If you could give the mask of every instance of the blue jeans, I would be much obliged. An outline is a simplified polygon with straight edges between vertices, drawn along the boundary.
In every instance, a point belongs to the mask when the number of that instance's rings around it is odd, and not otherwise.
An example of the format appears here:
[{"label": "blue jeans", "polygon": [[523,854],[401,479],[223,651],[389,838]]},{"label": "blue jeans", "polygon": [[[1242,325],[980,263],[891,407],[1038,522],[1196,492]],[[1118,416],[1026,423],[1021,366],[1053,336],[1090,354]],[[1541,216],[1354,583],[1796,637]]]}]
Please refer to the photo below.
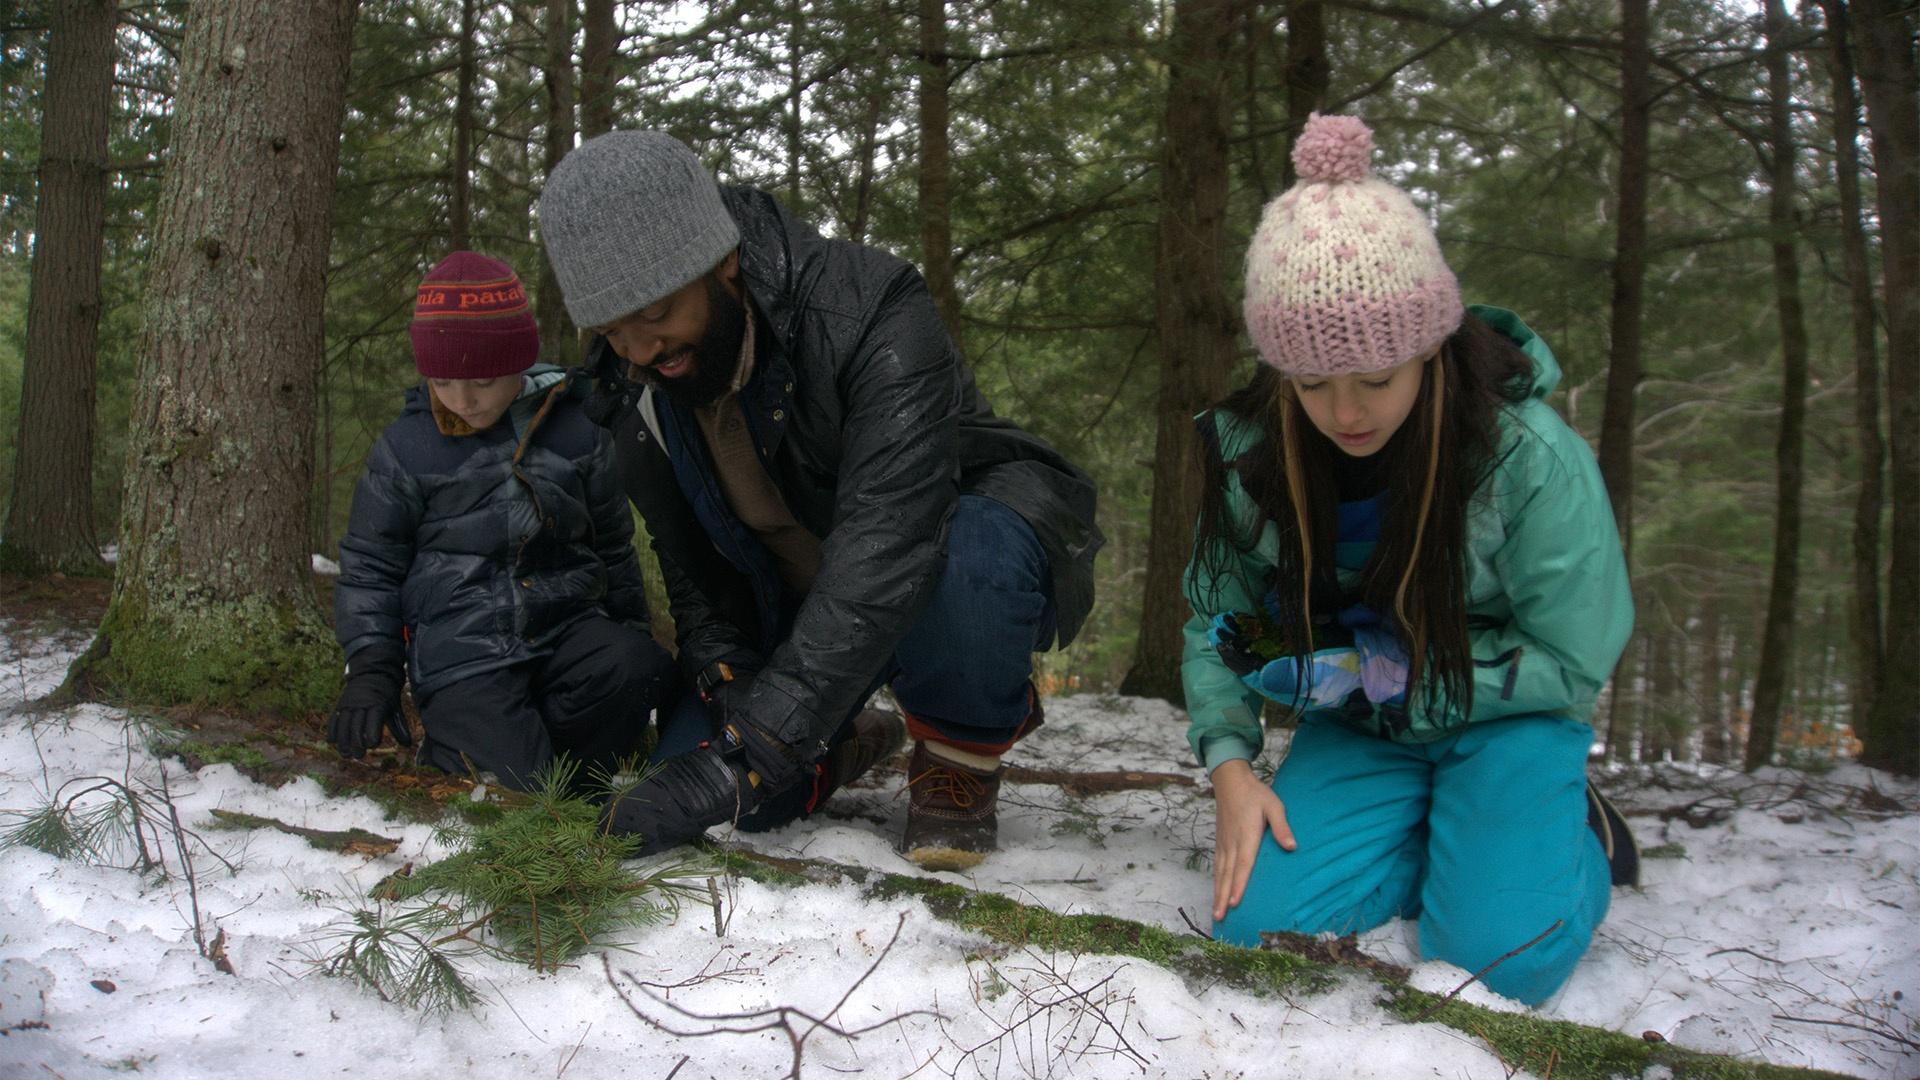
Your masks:
[{"label": "blue jeans", "polygon": [[1419,917],[1420,953],[1474,972],[1553,927],[1560,926],[1490,970],[1483,980],[1491,990],[1536,1005],[1558,990],[1586,949],[1611,899],[1609,869],[1598,841],[1586,824],[1585,759],[1593,737],[1589,725],[1560,716],[1526,716],[1472,724],[1462,732],[1430,743],[1405,745],[1355,731],[1332,719],[1304,719],[1273,782],[1299,845],[1284,853],[1268,833],[1263,837],[1242,902],[1214,926],[1217,940],[1257,947],[1261,930],[1346,933],[1366,931],[1396,916]]},{"label": "blue jeans", "polygon": [[[897,700],[922,728],[947,741],[997,752],[1018,738],[1031,713],[1032,654],[1049,646],[1056,633],[1050,569],[1046,554],[1031,526],[1015,511],[986,496],[961,495],[949,520],[945,566],[928,606],[897,646],[892,661],[860,698],[856,714],[870,692],[890,683]],[[663,760],[691,750],[713,734],[703,703],[689,690],[663,716],[653,760]],[[770,795],[741,825],[758,824],[763,812],[780,819],[759,826],[769,828],[800,815],[805,799],[788,808],[781,792]],[[833,747],[851,735],[851,712],[828,742]]]}]

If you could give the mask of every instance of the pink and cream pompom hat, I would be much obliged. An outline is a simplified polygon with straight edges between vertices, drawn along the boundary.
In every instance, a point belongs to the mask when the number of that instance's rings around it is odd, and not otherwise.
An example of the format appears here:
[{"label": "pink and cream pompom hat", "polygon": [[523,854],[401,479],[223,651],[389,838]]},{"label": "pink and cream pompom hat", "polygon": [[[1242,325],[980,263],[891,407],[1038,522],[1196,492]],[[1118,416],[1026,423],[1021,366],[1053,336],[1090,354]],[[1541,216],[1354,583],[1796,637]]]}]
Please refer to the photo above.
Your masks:
[{"label": "pink and cream pompom hat", "polygon": [[1247,255],[1244,312],[1249,333],[1263,361],[1289,375],[1329,376],[1377,372],[1431,352],[1458,327],[1464,314],[1457,283],[1424,216],[1399,189],[1370,175],[1371,131],[1356,117],[1315,114],[1296,140],[1291,156],[1301,181],[1266,206]]}]

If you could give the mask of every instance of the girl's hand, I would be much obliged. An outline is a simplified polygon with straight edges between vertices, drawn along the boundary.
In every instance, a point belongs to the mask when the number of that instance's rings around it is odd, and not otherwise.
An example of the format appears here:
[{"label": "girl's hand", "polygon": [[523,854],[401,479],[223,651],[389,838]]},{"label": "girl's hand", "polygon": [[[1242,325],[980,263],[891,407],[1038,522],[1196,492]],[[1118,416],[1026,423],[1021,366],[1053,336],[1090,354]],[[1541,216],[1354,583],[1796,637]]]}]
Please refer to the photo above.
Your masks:
[{"label": "girl's hand", "polygon": [[1214,860],[1214,890],[1213,919],[1222,920],[1228,909],[1240,903],[1264,833],[1270,831],[1282,850],[1291,851],[1297,848],[1282,802],[1271,788],[1254,774],[1248,761],[1237,759],[1221,763],[1212,773],[1216,805],[1216,848]]}]

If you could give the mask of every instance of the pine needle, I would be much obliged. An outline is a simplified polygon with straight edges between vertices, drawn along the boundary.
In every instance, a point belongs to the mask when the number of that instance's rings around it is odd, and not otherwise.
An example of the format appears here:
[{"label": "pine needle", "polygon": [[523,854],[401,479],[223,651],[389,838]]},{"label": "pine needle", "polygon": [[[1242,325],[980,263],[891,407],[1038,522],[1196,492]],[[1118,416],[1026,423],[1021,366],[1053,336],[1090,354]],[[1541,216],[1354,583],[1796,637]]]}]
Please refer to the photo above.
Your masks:
[{"label": "pine needle", "polygon": [[[708,868],[693,859],[640,871],[629,865],[639,844],[636,838],[612,834],[602,826],[600,804],[577,795],[577,766],[562,760],[543,773],[525,801],[485,824],[458,823],[447,828],[444,839],[457,853],[405,876],[385,879],[375,908],[352,911],[349,923],[322,931],[336,945],[316,966],[327,974],[350,978],[401,1004],[430,1011],[469,1007],[481,999],[460,970],[461,960],[480,952],[552,972],[594,947],[622,947],[615,935],[672,917],[682,899],[695,895]],[[595,777],[598,784],[629,782],[637,770],[625,765],[611,777]]]}]

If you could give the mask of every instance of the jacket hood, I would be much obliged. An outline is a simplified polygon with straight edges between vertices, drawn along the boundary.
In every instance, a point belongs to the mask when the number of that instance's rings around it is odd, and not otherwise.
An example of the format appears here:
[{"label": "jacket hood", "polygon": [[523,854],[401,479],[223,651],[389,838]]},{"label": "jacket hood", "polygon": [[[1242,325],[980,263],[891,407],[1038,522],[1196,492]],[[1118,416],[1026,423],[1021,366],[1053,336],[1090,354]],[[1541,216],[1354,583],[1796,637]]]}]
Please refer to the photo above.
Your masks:
[{"label": "jacket hood", "polygon": [[1547,344],[1511,310],[1483,305],[1471,305],[1467,310],[1514,343],[1534,362],[1534,376],[1530,397],[1543,400],[1557,387],[1562,375],[1561,369]]}]

